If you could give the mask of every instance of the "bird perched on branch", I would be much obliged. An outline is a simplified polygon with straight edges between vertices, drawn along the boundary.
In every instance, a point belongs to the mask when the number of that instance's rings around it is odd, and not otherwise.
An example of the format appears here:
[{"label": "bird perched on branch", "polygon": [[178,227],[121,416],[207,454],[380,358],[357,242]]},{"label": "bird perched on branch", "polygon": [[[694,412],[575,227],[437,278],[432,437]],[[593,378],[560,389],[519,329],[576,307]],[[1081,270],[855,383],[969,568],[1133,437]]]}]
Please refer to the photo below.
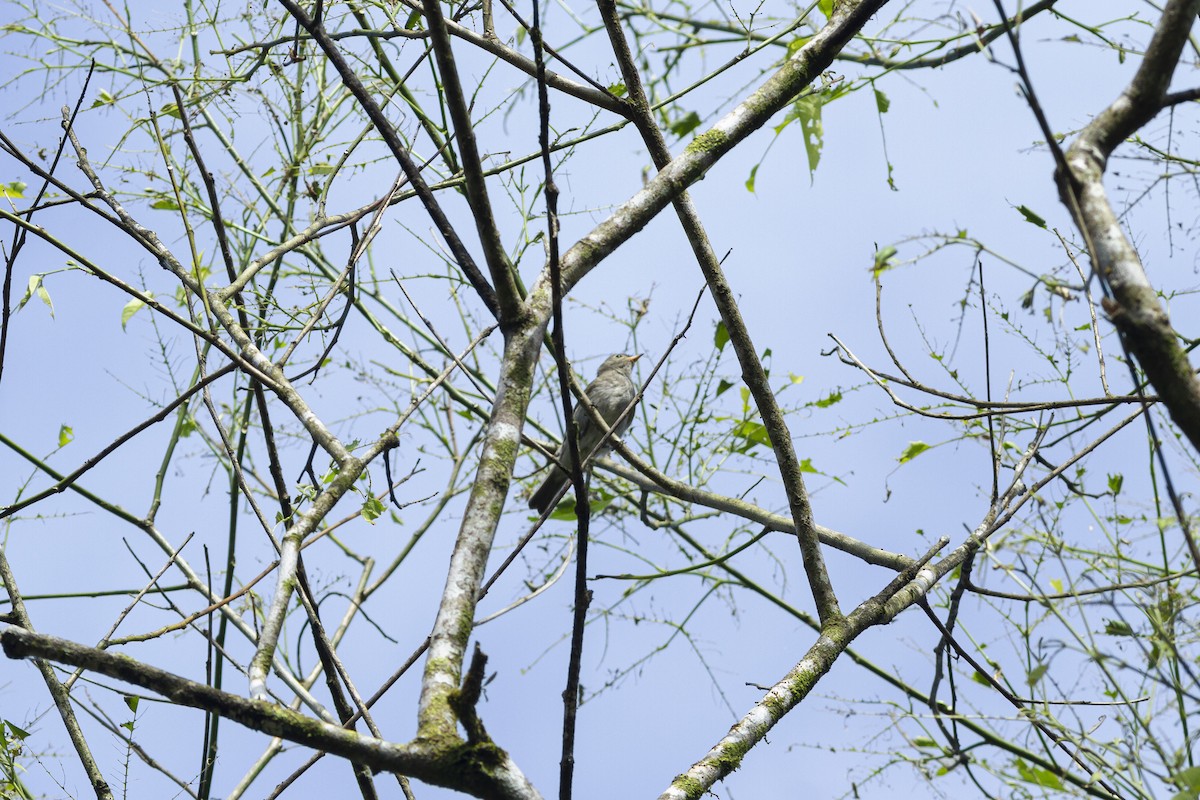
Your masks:
[{"label": "bird perched on branch", "polygon": [[[595,379],[586,387],[585,395],[610,427],[637,395],[637,387],[631,376],[632,366],[641,355],[613,354],[600,365]],[[565,439],[556,454],[548,476],[530,498],[529,506],[540,514],[544,513],[561,490],[569,484],[573,461]],[[592,416],[581,403],[574,408],[573,418],[578,431],[579,454],[584,460],[597,447],[605,433],[593,420]],[[621,435],[628,427],[632,418],[631,414],[626,416],[614,430],[613,435]],[[602,455],[609,450],[607,446],[596,455]]]}]

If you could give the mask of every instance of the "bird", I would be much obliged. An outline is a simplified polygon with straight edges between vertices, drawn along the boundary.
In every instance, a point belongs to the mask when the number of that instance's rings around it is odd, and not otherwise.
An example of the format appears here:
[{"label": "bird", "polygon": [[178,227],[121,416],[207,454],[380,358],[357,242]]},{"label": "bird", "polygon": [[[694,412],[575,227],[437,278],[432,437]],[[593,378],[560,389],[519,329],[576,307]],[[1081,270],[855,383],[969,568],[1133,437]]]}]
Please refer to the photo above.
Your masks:
[{"label": "bird", "polygon": [[[585,395],[610,427],[637,395],[637,387],[631,376],[632,367],[641,355],[614,354],[605,359],[599,367],[596,377],[585,389]],[[548,475],[529,500],[529,507],[543,514],[562,489],[569,483],[573,463],[569,449],[565,440],[556,453]],[[574,408],[573,418],[578,432],[578,450],[581,457],[586,459],[604,437],[604,432],[593,420],[592,416],[581,403]],[[614,430],[613,436],[619,436],[627,429],[632,419],[631,415],[627,415]],[[606,445],[596,456],[602,455],[609,449]]]}]

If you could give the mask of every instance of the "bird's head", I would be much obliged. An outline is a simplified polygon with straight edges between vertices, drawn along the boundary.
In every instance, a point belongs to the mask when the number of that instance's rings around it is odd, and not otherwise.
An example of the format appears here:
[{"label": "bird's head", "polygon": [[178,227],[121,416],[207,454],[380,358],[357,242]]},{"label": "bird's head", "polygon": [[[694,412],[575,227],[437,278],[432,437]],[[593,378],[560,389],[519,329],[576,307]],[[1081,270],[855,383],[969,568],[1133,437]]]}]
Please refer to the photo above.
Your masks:
[{"label": "bird's head", "polygon": [[641,357],[641,354],[630,355],[626,354],[614,354],[605,359],[600,366],[597,372],[598,375],[613,370],[629,373],[633,364]]}]

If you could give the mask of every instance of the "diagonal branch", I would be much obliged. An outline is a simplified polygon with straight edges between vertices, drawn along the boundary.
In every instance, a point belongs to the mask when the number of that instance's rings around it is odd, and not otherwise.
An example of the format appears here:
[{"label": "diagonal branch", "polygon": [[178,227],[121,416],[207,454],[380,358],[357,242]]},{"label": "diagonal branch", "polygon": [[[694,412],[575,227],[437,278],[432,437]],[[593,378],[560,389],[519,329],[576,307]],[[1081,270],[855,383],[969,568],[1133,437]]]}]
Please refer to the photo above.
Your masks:
[{"label": "diagonal branch", "polygon": [[446,216],[421,174],[420,170],[389,119],[384,114],[382,109],[357,76],[323,26],[317,22],[293,0],[279,0],[284,7],[315,40],[339,74],[344,84],[370,119],[402,168],[461,269],[493,316],[501,319],[501,306],[495,291],[487,281]]},{"label": "diagonal branch", "polygon": [[[563,291],[567,292],[598,264],[639,231],[680,193],[699,179],[730,150],[764,125],[829,66],[848,43],[888,0],[841,0],[828,23],[749,96],[708,130],[695,138],[687,148],[647,182],[645,186],[566,252],[563,257]],[[531,291],[536,292],[540,284],[536,284]]]},{"label": "diagonal branch", "polygon": [[511,265],[506,255],[490,204],[471,118],[441,6],[441,0],[424,0],[425,17],[431,32],[433,49],[437,62],[445,98],[453,124],[465,181],[466,195],[499,300],[502,320],[512,321],[520,311],[521,299]]},{"label": "diagonal branch", "polygon": [[139,662],[127,656],[87,647],[70,641],[11,626],[0,633],[0,643],[9,659],[32,657],[55,660],[143,687],[162,695],[178,705],[211,711],[246,727],[339,756],[379,771],[390,771],[409,775],[432,784],[453,788],[476,796],[509,800],[535,800],[540,797],[506,753],[489,743],[476,745],[417,740],[404,745],[362,735],[279,706],[240,697]]},{"label": "diagonal branch", "polygon": [[[824,561],[806,486],[787,423],[756,350],[732,289],[725,276],[690,196],[683,190],[672,201],[729,335],[741,368],[743,378],[754,399],[768,433],[787,497],[807,576],[822,625],[837,623],[842,615]],[[659,170],[669,168],[671,158],[666,143],[649,110],[649,103],[617,14],[614,0],[599,0],[598,5],[635,110],[635,123]]]},{"label": "diagonal branch", "polygon": [[1200,451],[1200,383],[1165,309],[1107,196],[1103,181],[1108,159],[1116,147],[1159,113],[1170,100],[1165,94],[1200,7],[1200,0],[1171,0],[1166,6],[1137,73],[1118,98],[1087,125],[1065,153],[1065,166],[1057,175],[1060,194],[1087,241],[1095,269],[1113,296],[1102,304],[1173,419],[1195,448]]}]

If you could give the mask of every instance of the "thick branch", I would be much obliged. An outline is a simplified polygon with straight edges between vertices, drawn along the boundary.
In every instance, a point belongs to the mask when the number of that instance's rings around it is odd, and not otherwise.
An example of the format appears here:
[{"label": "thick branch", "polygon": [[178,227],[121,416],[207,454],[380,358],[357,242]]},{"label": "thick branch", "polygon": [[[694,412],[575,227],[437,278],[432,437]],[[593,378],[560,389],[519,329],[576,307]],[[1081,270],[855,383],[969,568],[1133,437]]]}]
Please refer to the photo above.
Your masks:
[{"label": "thick branch", "polygon": [[432,34],[432,43],[439,70],[445,98],[452,119],[465,181],[466,195],[500,303],[502,321],[513,321],[519,313],[521,298],[492,212],[471,119],[442,10],[439,0],[424,0],[425,18]]},{"label": "thick branch", "polygon": [[1104,190],[1103,179],[1107,161],[1116,147],[1155,116],[1168,101],[1166,91],[1200,6],[1200,0],[1174,0],[1168,2],[1137,74],[1119,97],[1088,125],[1065,153],[1065,171],[1057,176],[1061,195],[1086,239],[1095,269],[1113,295],[1103,305],[1175,422],[1196,449],[1200,451],[1200,383],[1184,349],[1132,243],[1128,238]]},{"label": "thick branch", "polygon": [[9,658],[39,657],[75,666],[151,690],[179,705],[211,711],[246,727],[339,756],[374,769],[413,776],[425,782],[463,791],[477,797],[533,800],[540,796],[503,751],[490,743],[474,746],[458,741],[395,743],[362,735],[270,703],[249,700],[139,662],[127,656],[88,647],[63,639],[9,626],[0,635],[0,644]]}]

